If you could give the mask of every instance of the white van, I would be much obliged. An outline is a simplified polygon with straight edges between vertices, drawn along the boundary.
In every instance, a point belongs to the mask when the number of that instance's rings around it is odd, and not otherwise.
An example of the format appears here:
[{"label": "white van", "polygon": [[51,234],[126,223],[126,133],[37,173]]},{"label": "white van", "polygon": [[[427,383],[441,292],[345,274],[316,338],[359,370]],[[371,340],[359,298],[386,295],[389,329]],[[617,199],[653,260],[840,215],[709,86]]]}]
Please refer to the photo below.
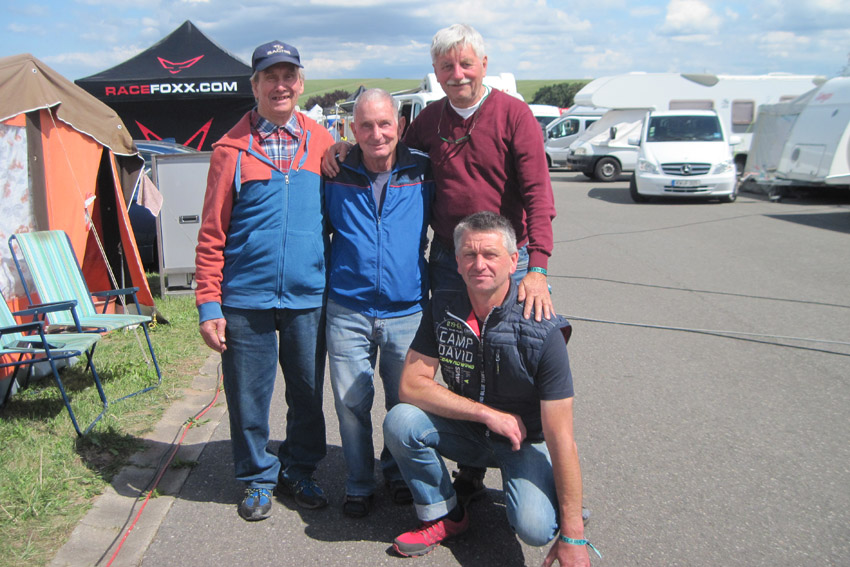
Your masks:
[{"label": "white van", "polygon": [[655,196],[706,197],[717,198],[725,202],[733,202],[737,195],[735,164],[730,146],[741,142],[737,136],[729,138],[721,121],[714,111],[681,110],[677,111],[650,111],[644,120],[640,138],[632,138],[628,142],[639,146],[637,166],[630,182],[630,195],[635,202],[644,202]]},{"label": "white van", "polygon": [[537,104],[529,104],[529,108],[531,109],[532,113],[541,126],[541,130],[545,131],[546,127],[561,116],[562,110],[558,107],[553,105]]},{"label": "white van", "polygon": [[590,107],[573,108],[565,114],[550,123],[546,128],[544,134],[544,144],[549,168],[567,167],[567,159],[570,145],[604,114],[605,109],[598,109]]}]

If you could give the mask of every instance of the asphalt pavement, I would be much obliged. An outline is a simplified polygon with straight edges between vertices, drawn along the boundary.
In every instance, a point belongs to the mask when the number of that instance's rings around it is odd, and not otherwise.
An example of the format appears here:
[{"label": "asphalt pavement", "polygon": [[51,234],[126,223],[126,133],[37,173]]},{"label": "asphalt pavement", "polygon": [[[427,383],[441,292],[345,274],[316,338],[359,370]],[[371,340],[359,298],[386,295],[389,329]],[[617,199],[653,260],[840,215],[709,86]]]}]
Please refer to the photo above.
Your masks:
[{"label": "asphalt pavement", "polygon": [[[554,222],[556,246],[549,268],[555,308],[574,322],[570,353],[577,395],[575,429],[583,469],[585,504],[593,512],[586,534],[605,556],[593,565],[713,567],[719,565],[782,566],[850,564],[850,248],[850,195],[803,195],[774,202],[761,195],[742,193],[734,204],[664,201],[638,205],[629,200],[626,180],[601,184],[567,171],[551,171],[558,215]],[[150,449],[119,474],[53,561],[52,566],[144,566],[198,565],[359,566],[416,564],[420,566],[539,566],[547,550],[520,545],[507,524],[497,470],[487,474],[488,497],[472,505],[470,531],[422,558],[404,559],[390,553],[391,539],[416,524],[412,508],[393,505],[382,488],[371,516],[356,521],[342,516],[344,466],[330,388],[326,378],[328,454],[315,475],[330,497],[328,509],[300,511],[291,500],[276,501],[271,519],[248,524],[235,513],[243,492],[233,479],[226,408],[222,397],[187,435],[176,458],[197,463],[193,468],[169,469],[139,518],[138,492],[148,486],[184,422],[212,400],[217,384],[216,358],[211,356],[182,401],[176,402],[148,439]],[[271,432],[275,445],[283,436],[285,408],[282,379],[275,393]],[[378,448],[383,407],[379,388],[373,413]]]}]

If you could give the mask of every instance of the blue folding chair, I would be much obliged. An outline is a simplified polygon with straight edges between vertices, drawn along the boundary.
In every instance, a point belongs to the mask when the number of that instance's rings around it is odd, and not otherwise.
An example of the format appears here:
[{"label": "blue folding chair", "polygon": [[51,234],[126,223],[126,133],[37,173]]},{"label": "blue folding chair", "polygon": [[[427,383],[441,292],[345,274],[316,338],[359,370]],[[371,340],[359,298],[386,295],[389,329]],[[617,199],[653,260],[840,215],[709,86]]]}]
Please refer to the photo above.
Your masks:
[{"label": "blue folding chair", "polygon": [[[137,325],[142,327],[157,376],[157,383],[122,397],[118,401],[152,390],[161,384],[162,376],[147,327],[152,317],[139,314],[106,313],[109,301],[120,296],[131,296],[136,312],[141,313],[135,293],[139,288],[129,288],[90,293],[67,234],[62,230],[16,233],[9,238],[9,247],[28,300],[33,304],[33,297],[22,268],[18,250],[25,261],[40,301],[46,303],[75,300],[77,304],[76,320],[70,313],[58,311],[47,314],[47,321],[52,325],[70,326],[79,324],[84,332],[108,333],[112,331]],[[98,314],[92,296],[104,298],[103,312]]]},{"label": "blue folding chair", "polygon": [[[11,312],[4,298],[0,295],[0,355],[9,362],[0,362],[0,368],[14,367],[12,368],[26,367],[28,377],[36,363],[48,362],[54,379],[77,434],[81,436],[87,434],[104,415],[109,405],[91,356],[96,344],[101,338],[99,334],[87,333],[45,333],[43,321],[19,324],[14,317],[38,317],[49,313],[68,312],[74,317],[75,301],[38,305],[22,311]],[[102,403],[102,411],[83,431],[79,425],[57,368],[56,361],[64,360],[81,356],[86,355],[90,369]],[[5,378],[14,378],[14,373]]]}]

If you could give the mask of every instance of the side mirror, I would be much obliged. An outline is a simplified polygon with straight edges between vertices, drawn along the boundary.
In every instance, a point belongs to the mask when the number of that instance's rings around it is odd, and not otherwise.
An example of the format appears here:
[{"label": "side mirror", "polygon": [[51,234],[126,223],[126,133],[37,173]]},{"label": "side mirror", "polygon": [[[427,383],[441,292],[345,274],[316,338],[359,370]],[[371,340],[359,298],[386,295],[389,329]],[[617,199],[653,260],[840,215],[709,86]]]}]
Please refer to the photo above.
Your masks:
[{"label": "side mirror", "polygon": [[734,135],[730,137],[729,141],[729,145],[734,146],[742,143],[742,139],[740,136]]},{"label": "side mirror", "polygon": [[640,138],[638,137],[629,137],[627,141],[628,144],[634,146],[640,146]]}]

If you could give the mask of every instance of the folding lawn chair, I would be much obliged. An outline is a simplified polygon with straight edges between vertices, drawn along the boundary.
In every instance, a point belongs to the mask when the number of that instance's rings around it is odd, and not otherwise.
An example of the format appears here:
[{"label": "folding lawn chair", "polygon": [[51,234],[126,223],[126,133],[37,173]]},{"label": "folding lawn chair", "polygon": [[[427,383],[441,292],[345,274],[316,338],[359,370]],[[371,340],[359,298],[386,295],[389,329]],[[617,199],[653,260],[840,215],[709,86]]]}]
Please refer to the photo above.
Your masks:
[{"label": "folding lawn chair", "polygon": [[[25,261],[40,301],[46,303],[77,300],[77,319],[83,331],[102,333],[137,325],[143,329],[157,377],[157,383],[122,397],[118,401],[152,390],[161,384],[162,377],[149,334],[147,324],[152,320],[149,316],[129,314],[106,313],[109,301],[120,296],[131,296],[137,313],[141,313],[135,293],[139,288],[129,288],[91,293],[85,281],[80,266],[67,235],[63,230],[17,233],[9,238],[9,246],[28,300],[33,305],[33,298],[22,269],[21,262],[13,244],[16,243],[21,255]],[[61,311],[47,314],[49,324],[70,326],[78,324],[70,313]],[[98,313],[91,296],[104,298],[103,313]]]},{"label": "folding lawn chair", "polygon": [[[80,436],[88,433],[107,411],[108,403],[102,385],[91,358],[91,354],[96,344],[101,338],[99,334],[89,333],[45,333],[43,321],[18,324],[14,317],[16,315],[23,317],[68,311],[73,319],[76,300],[38,306],[12,313],[0,293],[0,357],[0,368],[26,366],[28,377],[36,363],[48,362],[76,432]],[[82,432],[56,366],[56,361],[82,356],[86,355],[102,404],[102,411]],[[14,373],[6,378],[15,378]]]}]

